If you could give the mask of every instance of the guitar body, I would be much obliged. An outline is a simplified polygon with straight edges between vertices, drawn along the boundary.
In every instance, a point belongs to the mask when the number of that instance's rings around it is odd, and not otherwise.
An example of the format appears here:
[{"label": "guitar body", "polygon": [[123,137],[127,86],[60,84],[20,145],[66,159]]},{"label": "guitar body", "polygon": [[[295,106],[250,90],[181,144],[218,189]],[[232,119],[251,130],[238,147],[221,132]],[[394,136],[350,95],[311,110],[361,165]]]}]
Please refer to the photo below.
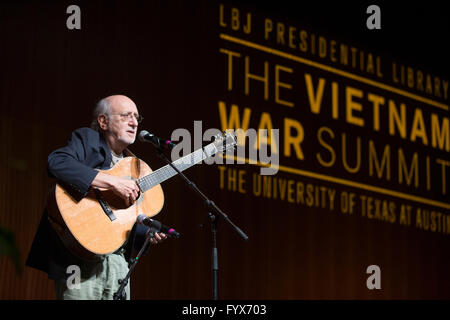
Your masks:
[{"label": "guitar body", "polygon": [[[125,201],[111,190],[91,188],[87,196],[78,201],[67,191],[60,184],[56,184],[55,188],[50,191],[47,201],[49,219],[53,227],[65,245],[73,254],[86,261],[97,261],[119,249],[127,240],[138,215],[142,214],[151,217],[157,215],[162,209],[164,202],[164,195],[160,183],[141,193],[139,197],[132,206],[126,206]],[[151,174],[153,170],[143,161],[134,157],[126,157],[118,162],[114,167],[108,170],[98,170],[106,174],[129,178],[135,180]]]}]

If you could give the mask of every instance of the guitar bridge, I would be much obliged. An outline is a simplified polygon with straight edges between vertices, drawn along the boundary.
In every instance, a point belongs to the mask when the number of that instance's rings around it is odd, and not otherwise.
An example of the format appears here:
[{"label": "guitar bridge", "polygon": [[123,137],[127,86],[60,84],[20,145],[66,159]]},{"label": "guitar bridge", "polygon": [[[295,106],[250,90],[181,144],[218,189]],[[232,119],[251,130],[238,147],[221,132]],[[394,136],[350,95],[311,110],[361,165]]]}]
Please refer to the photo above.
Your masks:
[{"label": "guitar bridge", "polygon": [[100,191],[96,188],[95,187],[94,191],[96,195],[98,201],[106,215],[108,216],[111,221],[114,221],[116,218],[112,210],[108,204],[104,199]]}]

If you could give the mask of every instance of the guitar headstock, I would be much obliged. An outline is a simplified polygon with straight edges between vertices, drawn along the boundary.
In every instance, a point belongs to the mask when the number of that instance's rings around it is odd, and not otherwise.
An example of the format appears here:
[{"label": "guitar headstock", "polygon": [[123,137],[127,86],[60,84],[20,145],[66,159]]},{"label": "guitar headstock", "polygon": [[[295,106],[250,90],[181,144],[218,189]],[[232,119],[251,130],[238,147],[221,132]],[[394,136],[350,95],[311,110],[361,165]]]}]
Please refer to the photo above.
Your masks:
[{"label": "guitar headstock", "polygon": [[237,144],[237,138],[234,132],[233,131],[235,130],[228,130],[226,131],[218,134],[214,136],[215,139],[213,143],[216,148],[217,148],[218,152],[222,152],[225,153],[225,151],[235,147]]}]

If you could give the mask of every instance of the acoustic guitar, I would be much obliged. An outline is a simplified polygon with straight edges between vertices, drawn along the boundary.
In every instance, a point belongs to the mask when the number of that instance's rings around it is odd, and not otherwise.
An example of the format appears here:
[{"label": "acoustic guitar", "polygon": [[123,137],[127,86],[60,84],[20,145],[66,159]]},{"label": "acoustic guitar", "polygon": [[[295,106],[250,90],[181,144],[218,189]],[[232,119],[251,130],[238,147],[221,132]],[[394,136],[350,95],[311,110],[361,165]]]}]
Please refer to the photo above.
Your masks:
[{"label": "acoustic guitar", "polygon": [[[154,171],[143,161],[135,157],[125,157],[108,170],[99,170],[103,173],[135,180],[140,190],[139,196],[132,205],[127,206],[124,200],[111,190],[99,188],[90,188],[87,196],[78,201],[59,183],[50,191],[47,200],[47,204],[49,220],[54,229],[64,244],[73,254],[86,261],[98,261],[106,255],[113,253],[125,244],[138,215],[142,214],[151,217],[157,215],[162,209],[164,202],[164,195],[160,183],[178,174],[171,165],[167,165]],[[216,135],[214,141],[205,147],[199,149],[192,153],[171,163],[180,171],[183,171],[208,158],[232,148],[236,145],[236,136],[231,132]]]}]

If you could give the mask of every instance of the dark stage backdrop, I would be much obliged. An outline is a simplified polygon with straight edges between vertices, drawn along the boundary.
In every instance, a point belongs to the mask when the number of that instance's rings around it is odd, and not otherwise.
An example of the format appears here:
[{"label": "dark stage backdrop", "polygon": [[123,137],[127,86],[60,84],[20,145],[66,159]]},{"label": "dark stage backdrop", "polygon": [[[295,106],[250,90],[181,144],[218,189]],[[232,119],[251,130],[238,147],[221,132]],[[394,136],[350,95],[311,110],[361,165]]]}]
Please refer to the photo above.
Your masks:
[{"label": "dark stage backdrop", "polygon": [[[0,257],[0,299],[54,299],[53,285],[42,272],[23,267],[44,207],[46,194],[53,181],[46,174],[47,154],[66,143],[73,129],[89,125],[90,115],[97,99],[113,94],[125,94],[134,100],[145,119],[140,128],[168,138],[176,128],[184,128],[192,134],[192,147],[207,129],[267,129],[269,134],[247,145],[247,152],[235,159],[246,163],[198,165],[185,172],[250,238],[246,243],[224,221],[220,221],[217,242],[219,253],[219,299],[449,299],[450,187],[448,68],[448,18],[442,4],[404,5],[397,8],[381,3],[381,30],[371,30],[366,26],[368,2],[356,4],[316,4],[303,1],[294,6],[275,1],[272,5],[223,1],[58,1],[1,3],[0,14],[0,226],[14,234],[23,269],[21,274],[7,256]],[[133,299],[211,299],[211,234],[205,205],[178,177],[162,183],[166,205],[155,218],[177,229],[183,236],[153,247],[138,265],[131,281]],[[154,169],[164,165],[149,145],[136,142],[131,149]],[[73,13],[65,10],[74,3],[81,9],[81,29],[67,29]],[[275,175],[261,175],[267,145]],[[201,121],[201,128],[194,129],[194,121]],[[257,159],[249,157],[256,147]]]}]

